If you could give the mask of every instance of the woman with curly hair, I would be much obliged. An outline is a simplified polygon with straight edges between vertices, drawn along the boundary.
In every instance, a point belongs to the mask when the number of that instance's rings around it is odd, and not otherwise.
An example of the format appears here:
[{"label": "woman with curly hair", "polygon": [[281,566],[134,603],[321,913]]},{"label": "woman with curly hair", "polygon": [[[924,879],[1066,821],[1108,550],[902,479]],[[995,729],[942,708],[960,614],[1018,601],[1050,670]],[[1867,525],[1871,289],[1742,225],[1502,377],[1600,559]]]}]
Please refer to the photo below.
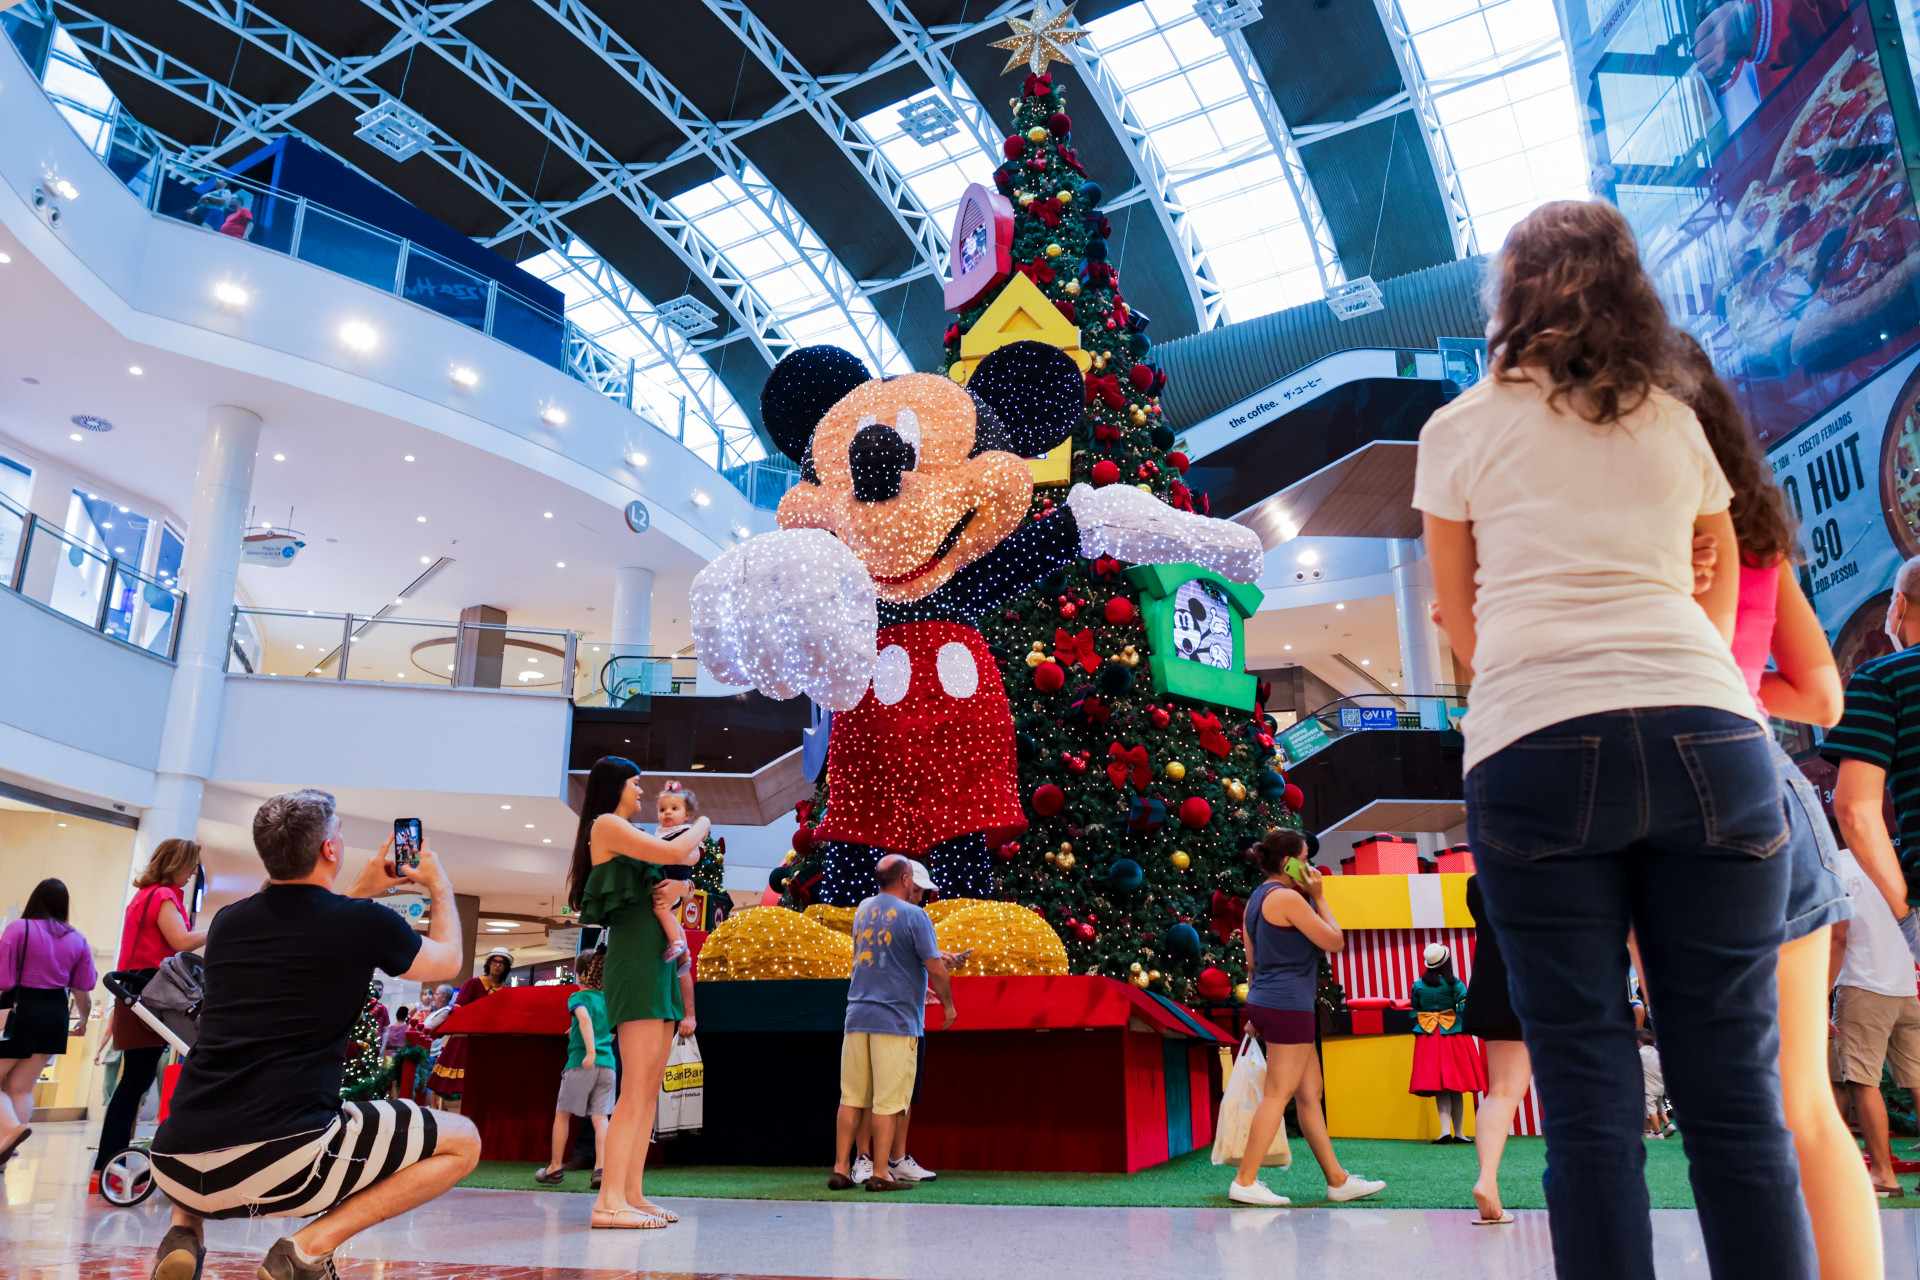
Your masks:
[{"label": "woman with curly hair", "polygon": [[[1765,722],[1730,649],[1739,594],[1730,488],[1693,412],[1665,388],[1689,388],[1669,322],[1622,214],[1602,202],[1550,202],[1513,227],[1490,275],[1490,376],[1431,417],[1421,433],[1413,505],[1422,511],[1440,615],[1459,660],[1475,671],[1463,759],[1468,826],[1486,906],[1497,929],[1545,1120],[1549,1171],[1546,1188],[1557,1273],[1564,1280],[1654,1280],[1642,1137],[1643,1089],[1627,983],[1627,934],[1633,930],[1656,1001],[1668,1090],[1685,1122],[1691,1181],[1712,1272],[1752,1280],[1802,1280],[1817,1268],[1791,1137],[1782,1121],[1775,966],[1787,901],[1789,832]],[[1691,543],[1713,537],[1721,563],[1696,602]]]}]

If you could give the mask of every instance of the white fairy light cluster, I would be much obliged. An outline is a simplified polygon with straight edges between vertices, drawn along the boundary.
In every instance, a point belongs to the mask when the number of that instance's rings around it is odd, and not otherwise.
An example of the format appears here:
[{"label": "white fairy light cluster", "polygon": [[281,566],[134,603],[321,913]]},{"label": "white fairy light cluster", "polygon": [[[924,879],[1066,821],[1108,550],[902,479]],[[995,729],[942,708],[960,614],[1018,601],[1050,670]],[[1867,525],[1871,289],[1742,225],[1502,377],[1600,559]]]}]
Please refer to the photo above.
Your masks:
[{"label": "white fairy light cluster", "polygon": [[1085,484],[1076,484],[1066,500],[1079,525],[1082,555],[1090,559],[1106,555],[1129,563],[1150,564],[1196,563],[1235,582],[1250,583],[1258,580],[1263,564],[1263,547],[1256,532],[1234,522],[1178,511],[1149,492],[1126,485],[1111,485],[1097,489]]}]

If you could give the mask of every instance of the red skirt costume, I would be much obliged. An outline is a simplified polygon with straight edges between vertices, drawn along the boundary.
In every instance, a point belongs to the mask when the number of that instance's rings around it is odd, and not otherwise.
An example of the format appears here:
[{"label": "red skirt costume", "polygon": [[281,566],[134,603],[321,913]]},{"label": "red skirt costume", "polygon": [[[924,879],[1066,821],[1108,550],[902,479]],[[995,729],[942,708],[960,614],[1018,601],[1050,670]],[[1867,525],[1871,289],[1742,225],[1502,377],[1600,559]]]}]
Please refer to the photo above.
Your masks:
[{"label": "red skirt costume", "polygon": [[1408,1092],[1420,1096],[1432,1096],[1440,1092],[1485,1093],[1488,1088],[1483,1052],[1479,1040],[1467,1034],[1416,1034]]},{"label": "red skirt costume", "polygon": [[877,634],[878,656],[871,685],[859,705],[832,718],[827,766],[832,789],[826,818],[814,833],[816,838],[871,846],[913,855],[956,836],[986,831],[990,842],[1018,836],[1029,825],[1018,798],[1012,715],[997,663],[977,629],[950,621],[923,621],[883,627]]}]

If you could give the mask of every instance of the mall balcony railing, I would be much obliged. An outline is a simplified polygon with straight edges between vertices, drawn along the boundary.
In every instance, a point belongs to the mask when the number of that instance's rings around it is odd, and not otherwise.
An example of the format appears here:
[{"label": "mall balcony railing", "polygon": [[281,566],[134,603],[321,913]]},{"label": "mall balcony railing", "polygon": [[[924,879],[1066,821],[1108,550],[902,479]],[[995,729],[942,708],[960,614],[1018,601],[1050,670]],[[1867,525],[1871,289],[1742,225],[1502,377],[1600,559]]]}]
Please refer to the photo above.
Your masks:
[{"label": "mall balcony railing", "polygon": [[1422,693],[1375,693],[1345,696],[1300,717],[1295,724],[1276,734],[1276,743],[1286,768],[1291,768],[1337,739],[1354,733],[1385,729],[1442,731],[1457,731],[1457,721],[1467,712],[1467,687],[1454,685]]},{"label": "mall balcony railing", "polygon": [[698,662],[693,655],[617,654],[601,665],[596,688],[588,697],[576,700],[578,705],[630,709],[646,709],[653,696],[693,695],[698,683]]},{"label": "mall balcony railing", "polygon": [[801,479],[799,467],[786,458],[765,458],[722,469],[722,475],[742,493],[754,507],[770,511],[777,510],[781,499]]},{"label": "mall balcony railing", "polygon": [[172,662],[176,656],[179,624],[185,605],[185,593],[161,582],[76,535],[70,533],[0,496],[0,566],[7,574],[5,585],[9,590],[111,638]]},{"label": "mall balcony railing", "polygon": [[591,673],[579,670],[577,632],[503,624],[407,619],[383,613],[353,614],[235,606],[224,668],[229,674],[464,689],[496,690],[527,696],[572,698],[591,685]]}]

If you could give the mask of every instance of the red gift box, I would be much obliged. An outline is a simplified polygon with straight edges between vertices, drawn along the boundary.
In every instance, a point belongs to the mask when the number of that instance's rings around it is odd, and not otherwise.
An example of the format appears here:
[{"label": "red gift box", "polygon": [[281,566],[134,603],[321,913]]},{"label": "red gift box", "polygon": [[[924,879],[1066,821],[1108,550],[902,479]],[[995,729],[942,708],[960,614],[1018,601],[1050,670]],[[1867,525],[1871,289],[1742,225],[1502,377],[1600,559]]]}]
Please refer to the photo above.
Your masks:
[{"label": "red gift box", "polygon": [[1355,844],[1352,867],[1346,874],[1409,875],[1419,874],[1418,846],[1414,841],[1396,837],[1388,833],[1377,833]]},{"label": "red gift box", "polygon": [[1459,843],[1437,854],[1438,870],[1443,873],[1473,873],[1475,869],[1473,855],[1467,844]]}]

